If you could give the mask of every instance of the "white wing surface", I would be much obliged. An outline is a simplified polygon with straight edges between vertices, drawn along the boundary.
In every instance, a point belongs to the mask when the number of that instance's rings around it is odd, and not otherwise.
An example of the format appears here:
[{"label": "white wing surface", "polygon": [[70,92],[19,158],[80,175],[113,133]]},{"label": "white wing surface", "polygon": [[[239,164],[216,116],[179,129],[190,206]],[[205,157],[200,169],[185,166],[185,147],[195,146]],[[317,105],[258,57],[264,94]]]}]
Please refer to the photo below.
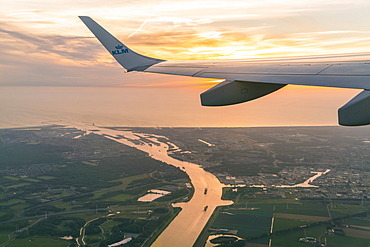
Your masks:
[{"label": "white wing surface", "polygon": [[270,59],[256,59],[245,61],[167,61],[144,56],[133,51],[119,41],[89,17],[79,17],[114,58],[128,71],[137,71],[197,77],[224,79],[226,80],[201,94],[202,105],[209,106],[219,106],[236,104],[252,100],[268,94],[277,90],[288,84],[313,86],[336,87],[344,88],[365,89],[360,94],[338,110],[339,125],[354,126],[370,124],[370,54],[354,54],[350,55]]}]

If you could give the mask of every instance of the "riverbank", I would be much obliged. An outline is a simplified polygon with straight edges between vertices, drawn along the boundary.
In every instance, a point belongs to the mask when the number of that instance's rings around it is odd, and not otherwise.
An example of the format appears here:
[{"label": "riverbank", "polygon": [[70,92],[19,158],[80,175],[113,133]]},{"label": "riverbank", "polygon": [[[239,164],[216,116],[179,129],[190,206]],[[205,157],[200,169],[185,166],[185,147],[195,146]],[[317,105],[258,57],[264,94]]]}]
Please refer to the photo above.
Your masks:
[{"label": "riverbank", "polygon": [[[152,246],[168,247],[177,246],[192,246],[209,220],[216,207],[228,205],[232,204],[232,201],[226,201],[221,199],[223,186],[213,174],[206,172],[203,168],[196,164],[179,160],[169,156],[167,152],[170,148],[177,145],[170,142],[167,137],[152,134],[136,133],[129,129],[124,129],[104,128],[96,126],[91,126],[94,130],[87,130],[85,126],[79,126],[79,128],[85,129],[87,134],[92,133],[98,134],[112,140],[148,153],[150,157],[181,169],[188,174],[194,189],[193,197],[187,202],[177,203],[172,206],[183,209],[178,215],[158,237]],[[207,189],[207,193],[203,192]]]}]

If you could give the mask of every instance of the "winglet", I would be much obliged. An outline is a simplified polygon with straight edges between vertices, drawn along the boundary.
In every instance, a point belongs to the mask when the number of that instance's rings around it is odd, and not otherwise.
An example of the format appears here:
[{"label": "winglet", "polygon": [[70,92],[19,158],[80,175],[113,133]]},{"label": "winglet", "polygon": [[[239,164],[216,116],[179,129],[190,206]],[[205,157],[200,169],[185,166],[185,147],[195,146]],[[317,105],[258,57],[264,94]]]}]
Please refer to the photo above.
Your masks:
[{"label": "winglet", "polygon": [[128,71],[142,71],[155,64],[166,60],[162,60],[144,56],[133,51],[126,46],[107,31],[97,23],[91,18],[87,16],[78,16],[90,30],[108,51],[117,61],[120,64]]}]

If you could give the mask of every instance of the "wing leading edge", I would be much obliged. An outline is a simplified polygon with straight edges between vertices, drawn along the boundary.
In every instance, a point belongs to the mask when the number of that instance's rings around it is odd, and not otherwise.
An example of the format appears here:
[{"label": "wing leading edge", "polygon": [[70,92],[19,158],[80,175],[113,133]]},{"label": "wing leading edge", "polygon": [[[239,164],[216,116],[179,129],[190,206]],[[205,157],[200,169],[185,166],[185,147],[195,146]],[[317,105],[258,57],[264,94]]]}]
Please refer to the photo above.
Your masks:
[{"label": "wing leading edge", "polygon": [[236,104],[248,101],[264,96],[277,90],[288,84],[313,86],[336,87],[344,88],[365,89],[361,93],[339,109],[338,113],[339,125],[356,126],[370,124],[370,54],[359,54],[339,56],[293,58],[277,59],[259,59],[247,61],[168,61],[144,56],[131,50],[89,17],[84,16],[80,18],[84,23],[115,59],[128,71],[136,71],[207,78],[225,79],[225,81],[201,94],[202,105],[209,106],[219,106]]}]

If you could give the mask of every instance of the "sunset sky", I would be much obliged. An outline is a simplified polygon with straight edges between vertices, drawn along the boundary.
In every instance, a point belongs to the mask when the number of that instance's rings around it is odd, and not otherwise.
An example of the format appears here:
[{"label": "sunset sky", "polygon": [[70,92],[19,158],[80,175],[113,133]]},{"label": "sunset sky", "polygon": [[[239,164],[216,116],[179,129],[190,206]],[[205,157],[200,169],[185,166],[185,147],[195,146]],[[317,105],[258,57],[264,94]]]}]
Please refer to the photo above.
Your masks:
[{"label": "sunset sky", "polygon": [[[132,49],[149,56],[169,60],[210,59],[251,59],[261,57],[370,52],[370,2],[366,0],[293,0],[251,0],[247,1],[235,0],[157,0],[127,0],[123,1],[113,0],[100,1],[92,0],[54,0],[50,1],[38,0],[2,0],[0,12],[0,86],[67,86],[178,87],[182,88],[197,87],[207,88],[219,81],[175,76],[142,74],[136,72],[125,74],[123,69],[115,62],[80,20],[78,16],[83,15],[90,16]],[[344,103],[357,94],[358,90],[341,91],[339,101]],[[305,92],[320,94],[328,92],[335,97],[338,89],[313,90]],[[305,94],[299,87],[288,87],[284,93]],[[336,101],[336,108],[340,107]]]},{"label": "sunset sky", "polygon": [[[0,84],[5,85],[119,85],[131,84],[135,81],[142,81],[142,75],[123,75],[123,70],[119,67],[78,18],[79,15],[87,15],[92,17],[113,34],[135,51],[159,58],[170,60],[207,59],[248,59],[253,57],[293,55],[370,52],[370,2],[366,0],[330,0],[326,1],[310,0],[293,1],[255,0],[246,1],[236,0],[199,0],[195,1],[183,0],[152,1],[146,0],[105,1],[85,0],[80,1],[64,0],[3,0],[0,15]],[[173,77],[155,75],[149,78],[160,84],[170,85]],[[194,83],[192,79],[184,79],[184,83]],[[196,80],[196,84],[205,80]]]}]

